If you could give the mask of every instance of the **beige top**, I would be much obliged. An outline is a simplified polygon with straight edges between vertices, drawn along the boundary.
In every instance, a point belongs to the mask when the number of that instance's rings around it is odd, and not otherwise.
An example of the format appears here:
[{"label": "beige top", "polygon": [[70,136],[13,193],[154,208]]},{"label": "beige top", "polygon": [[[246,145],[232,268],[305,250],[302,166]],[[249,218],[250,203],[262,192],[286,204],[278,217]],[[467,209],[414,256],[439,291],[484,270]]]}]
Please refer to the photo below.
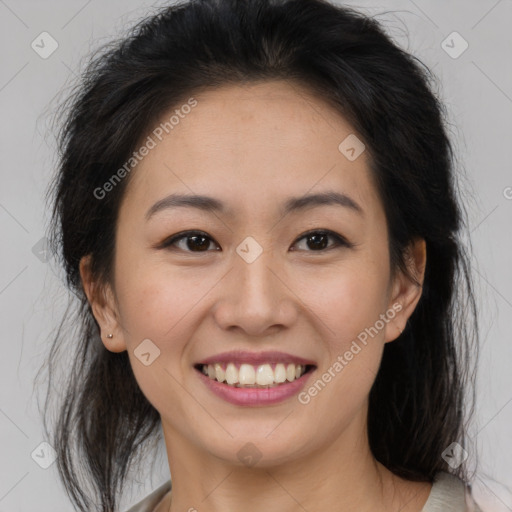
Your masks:
[{"label": "beige top", "polygon": [[[471,494],[470,488],[466,486],[462,480],[457,477],[446,472],[439,472],[437,474],[429,496],[421,512],[483,512],[474,500]],[[168,492],[171,488],[171,481],[169,480],[155,490],[141,501],[128,510],[127,512],[153,512],[156,507]]]}]

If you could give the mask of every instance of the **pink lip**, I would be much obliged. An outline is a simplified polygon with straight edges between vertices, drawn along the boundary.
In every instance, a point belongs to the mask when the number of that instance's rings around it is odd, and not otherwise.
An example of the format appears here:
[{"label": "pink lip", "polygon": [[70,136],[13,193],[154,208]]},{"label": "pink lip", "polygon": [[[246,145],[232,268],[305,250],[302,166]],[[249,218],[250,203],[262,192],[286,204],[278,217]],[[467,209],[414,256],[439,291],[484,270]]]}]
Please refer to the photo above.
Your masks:
[{"label": "pink lip", "polygon": [[255,365],[255,366],[267,363],[291,363],[305,365],[316,365],[314,361],[309,360],[296,356],[287,353],[275,351],[253,352],[238,350],[240,351],[232,350],[234,351],[224,352],[207,358],[197,363],[198,364],[202,364],[227,363],[231,362],[239,364],[245,363]]},{"label": "pink lip", "polygon": [[281,402],[299,393],[310,377],[314,370],[307,372],[298,379],[272,388],[261,389],[255,388],[236,388],[209,378],[200,371],[196,369],[198,375],[213,393],[230,403],[241,406],[265,406]]}]

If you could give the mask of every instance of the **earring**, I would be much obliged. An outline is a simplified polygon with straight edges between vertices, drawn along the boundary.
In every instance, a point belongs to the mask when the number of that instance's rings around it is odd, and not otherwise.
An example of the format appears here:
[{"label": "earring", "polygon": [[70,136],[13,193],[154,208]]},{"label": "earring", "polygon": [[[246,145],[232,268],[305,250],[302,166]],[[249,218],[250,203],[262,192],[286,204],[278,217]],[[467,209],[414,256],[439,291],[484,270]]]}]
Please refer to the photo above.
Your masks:
[{"label": "earring", "polygon": [[113,339],[113,334],[107,334],[107,338],[111,339],[112,337]]}]

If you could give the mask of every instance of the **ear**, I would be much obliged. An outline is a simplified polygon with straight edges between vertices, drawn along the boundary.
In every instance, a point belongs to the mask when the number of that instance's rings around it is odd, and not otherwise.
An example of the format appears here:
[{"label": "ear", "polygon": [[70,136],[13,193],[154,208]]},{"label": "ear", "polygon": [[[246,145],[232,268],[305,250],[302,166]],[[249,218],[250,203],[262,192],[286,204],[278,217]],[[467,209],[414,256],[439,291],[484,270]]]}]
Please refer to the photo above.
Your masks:
[{"label": "ear", "polygon": [[[91,255],[85,255],[80,261],[79,267],[82,284],[95,319],[100,327],[102,342],[109,351],[114,352],[123,352],[126,348],[123,333],[119,321],[119,315],[117,306],[113,292],[109,284],[101,283],[93,280],[91,269]],[[106,334],[113,334],[112,338],[108,338]]]},{"label": "ear", "polygon": [[385,343],[390,342],[399,337],[401,333],[405,328],[407,321],[413,312],[420,299],[422,293],[426,263],[426,241],[422,238],[415,238],[408,247],[406,251],[406,264],[409,271],[415,278],[419,284],[413,281],[400,270],[396,276],[392,285],[392,290],[390,302],[388,305],[389,309],[395,311],[396,313],[392,320],[386,324],[386,328]]}]

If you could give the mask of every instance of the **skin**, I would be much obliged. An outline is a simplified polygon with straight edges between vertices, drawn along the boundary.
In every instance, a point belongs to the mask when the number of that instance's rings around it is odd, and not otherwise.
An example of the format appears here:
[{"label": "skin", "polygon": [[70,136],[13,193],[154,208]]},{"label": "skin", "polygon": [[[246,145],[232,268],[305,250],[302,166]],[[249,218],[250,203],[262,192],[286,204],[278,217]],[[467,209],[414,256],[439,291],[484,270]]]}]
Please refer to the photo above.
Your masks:
[{"label": "skin", "polygon": [[[231,85],[193,95],[199,104],[136,166],[124,197],[118,217],[114,278],[111,284],[93,282],[89,270],[89,256],[80,261],[82,280],[107,349],[114,352],[128,351],[135,377],[146,397],[160,413],[173,487],[155,510],[215,512],[235,510],[277,512],[333,510],[420,512],[432,488],[430,483],[409,482],[392,474],[372,456],[366,432],[368,396],[380,364],[384,345],[398,337],[421,296],[421,288],[399,273],[393,280],[390,272],[387,225],[383,207],[369,173],[367,151],[351,162],[338,149],[339,143],[355,131],[336,111],[306,90],[283,80],[247,85]],[[319,394],[304,406],[295,397],[271,406],[245,407],[232,405],[211,393],[192,366],[204,358],[232,349],[279,350],[316,361],[318,367],[308,386],[346,352],[359,333],[371,326],[395,303],[402,308]],[[146,210],[169,193],[204,194],[223,200],[232,213],[212,213],[189,208],[163,210],[146,222]],[[286,199],[329,190],[345,193],[361,206],[364,216],[340,205],[324,205],[282,216],[279,209]],[[202,230],[211,238],[210,245],[194,252],[183,238],[176,249],[158,247],[164,240],[184,230]],[[303,234],[311,229],[329,229],[356,245],[318,250]],[[408,265],[422,284],[426,260],[425,240],[418,239],[410,247]],[[142,365],[133,351],[147,337],[160,349],[160,356],[149,366]],[[249,265],[234,249],[249,235],[261,245],[263,253]],[[262,456],[251,468],[238,459],[237,452],[250,441]]]}]

